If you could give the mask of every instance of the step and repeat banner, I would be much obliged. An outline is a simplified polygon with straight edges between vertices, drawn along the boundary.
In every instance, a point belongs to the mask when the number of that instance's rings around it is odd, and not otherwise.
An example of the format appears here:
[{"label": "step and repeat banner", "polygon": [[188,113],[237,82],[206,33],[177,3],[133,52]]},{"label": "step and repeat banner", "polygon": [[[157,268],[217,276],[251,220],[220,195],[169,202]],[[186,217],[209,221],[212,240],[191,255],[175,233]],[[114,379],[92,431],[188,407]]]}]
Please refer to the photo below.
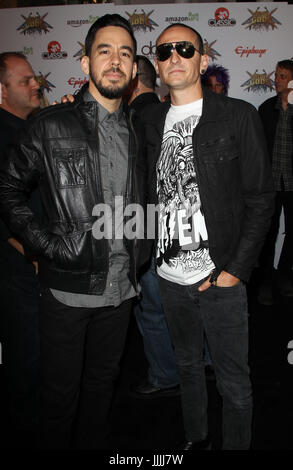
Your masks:
[{"label": "step and repeat banner", "polygon": [[[155,56],[155,42],[161,31],[170,24],[179,22],[191,26],[200,32],[204,41],[205,52],[209,55],[211,64],[221,64],[229,70],[231,78],[229,92],[229,96],[244,99],[257,107],[264,101],[275,94],[274,85],[274,71],[277,60],[292,59],[293,55],[292,40],[293,6],[286,3],[265,3],[233,3],[177,4],[119,5],[109,4],[36,7],[0,10],[0,52],[9,51],[18,51],[24,53],[33,67],[40,84],[49,103],[59,99],[63,94],[76,92],[88,78],[81,72],[79,61],[84,52],[85,36],[92,23],[99,17],[107,13],[118,13],[130,21],[134,29],[138,44],[138,52],[153,61]],[[166,90],[162,87],[159,91],[162,95]]]}]

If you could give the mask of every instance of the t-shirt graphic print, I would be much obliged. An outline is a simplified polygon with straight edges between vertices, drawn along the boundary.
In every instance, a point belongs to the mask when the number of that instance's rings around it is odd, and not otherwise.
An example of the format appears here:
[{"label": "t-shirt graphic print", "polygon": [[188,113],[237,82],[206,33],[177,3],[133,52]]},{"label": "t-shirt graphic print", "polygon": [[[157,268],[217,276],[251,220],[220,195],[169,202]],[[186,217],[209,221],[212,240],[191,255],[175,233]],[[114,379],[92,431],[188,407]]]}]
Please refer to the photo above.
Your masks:
[{"label": "t-shirt graphic print", "polygon": [[208,243],[208,238],[204,216],[201,205],[197,176],[195,168],[192,141],[192,134],[201,117],[202,100],[183,106],[171,106],[166,119],[160,156],[157,165],[157,187],[159,206],[159,235],[157,255],[158,274],[169,281],[189,285],[197,282],[206,277],[214,267],[209,254]]}]

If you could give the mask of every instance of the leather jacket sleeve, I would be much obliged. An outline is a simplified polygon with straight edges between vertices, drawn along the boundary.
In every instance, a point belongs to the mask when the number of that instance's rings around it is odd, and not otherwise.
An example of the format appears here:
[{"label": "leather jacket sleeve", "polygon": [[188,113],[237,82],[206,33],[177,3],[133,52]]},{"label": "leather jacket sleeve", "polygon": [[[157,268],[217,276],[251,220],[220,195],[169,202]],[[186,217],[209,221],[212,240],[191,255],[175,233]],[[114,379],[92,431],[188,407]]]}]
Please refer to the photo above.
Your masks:
[{"label": "leather jacket sleeve", "polygon": [[42,159],[37,137],[35,126],[30,126],[21,132],[19,137],[18,144],[8,147],[0,163],[0,213],[6,223],[13,233],[15,233],[23,243],[26,249],[37,255],[42,255],[52,259],[56,250],[60,251],[62,240],[56,235],[52,234],[45,228],[40,226],[38,221],[28,204],[28,200],[32,190],[38,186],[42,177]]}]

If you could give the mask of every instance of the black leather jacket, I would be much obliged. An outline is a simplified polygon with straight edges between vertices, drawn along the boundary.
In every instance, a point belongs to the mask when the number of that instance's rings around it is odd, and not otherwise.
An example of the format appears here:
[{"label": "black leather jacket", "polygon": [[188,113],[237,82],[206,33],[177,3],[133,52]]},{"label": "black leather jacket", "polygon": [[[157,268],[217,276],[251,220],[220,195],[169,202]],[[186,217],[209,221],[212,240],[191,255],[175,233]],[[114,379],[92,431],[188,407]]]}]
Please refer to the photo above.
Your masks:
[{"label": "black leather jacket", "polygon": [[[210,254],[218,272],[224,270],[244,281],[248,280],[252,269],[255,265],[269,226],[274,207],[274,192],[267,148],[261,123],[255,108],[246,102],[215,94],[207,90],[203,90],[203,109],[201,118],[193,134],[194,161],[198,179],[199,191],[207,228]],[[165,120],[170,104],[163,103],[154,107],[149,107],[144,114],[144,118],[150,170],[148,182],[150,201],[156,205],[156,163],[160,153]]]},{"label": "black leather jacket", "polygon": [[[96,102],[83,102],[82,93],[77,96],[73,104],[58,105],[44,109],[34,118],[20,135],[19,144],[11,149],[0,165],[0,212],[12,231],[18,234],[26,248],[40,256],[40,278],[43,285],[73,292],[99,294],[104,292],[108,269],[108,243],[106,239],[97,240],[92,234],[92,227],[96,219],[92,214],[95,204],[104,203],[100,169],[97,125],[98,115],[98,107]],[[145,184],[147,171],[143,152],[139,145],[142,141],[140,124],[126,106],[124,110],[129,129],[129,158],[126,191],[124,204],[139,203],[144,206],[146,197]],[[140,267],[149,257],[148,247],[144,240],[125,240],[125,245],[130,256],[130,271],[129,276],[134,286],[137,287],[136,274]],[[27,204],[28,195],[35,186],[39,187],[47,221],[46,226],[40,226]]]}]

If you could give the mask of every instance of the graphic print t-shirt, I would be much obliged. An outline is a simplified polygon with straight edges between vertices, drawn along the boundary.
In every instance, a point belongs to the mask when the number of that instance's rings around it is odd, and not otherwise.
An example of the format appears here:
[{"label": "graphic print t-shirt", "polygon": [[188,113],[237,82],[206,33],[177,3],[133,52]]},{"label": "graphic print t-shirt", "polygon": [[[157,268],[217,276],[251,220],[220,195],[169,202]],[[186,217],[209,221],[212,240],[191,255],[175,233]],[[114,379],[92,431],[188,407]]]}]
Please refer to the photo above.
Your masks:
[{"label": "graphic print t-shirt", "polygon": [[202,111],[202,99],[184,106],[171,106],[166,119],[160,157],[157,163],[157,187],[159,206],[159,235],[157,255],[158,274],[169,281],[184,285],[189,285],[197,282],[209,275],[214,266],[209,254],[207,230],[200,200],[197,175],[195,169],[194,160],[198,157],[193,153],[192,138],[193,132],[199,121]]}]

